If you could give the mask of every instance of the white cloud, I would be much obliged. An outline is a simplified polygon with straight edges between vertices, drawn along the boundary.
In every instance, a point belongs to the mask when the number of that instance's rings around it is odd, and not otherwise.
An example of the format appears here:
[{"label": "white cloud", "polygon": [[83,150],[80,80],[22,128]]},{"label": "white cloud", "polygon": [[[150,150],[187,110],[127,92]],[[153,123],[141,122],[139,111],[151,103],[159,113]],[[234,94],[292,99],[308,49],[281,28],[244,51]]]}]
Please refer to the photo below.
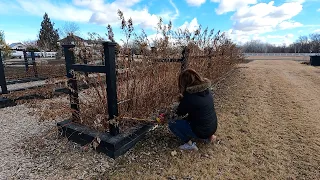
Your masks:
[{"label": "white cloud", "polygon": [[199,28],[199,24],[198,23],[197,18],[194,18],[190,23],[186,21],[183,25],[178,28],[178,29],[185,30],[187,29],[191,32],[193,32]]},{"label": "white cloud", "polygon": [[279,6],[274,6],[274,2],[272,1],[267,4],[265,3],[261,3],[251,6],[247,6],[240,9],[232,16],[232,20],[234,20],[234,24],[233,28],[237,30],[245,31],[250,32],[260,32],[260,33],[273,31],[276,28],[285,29],[302,26],[302,24],[294,21],[288,21],[293,17],[300,13],[302,10],[302,4],[295,2],[289,3],[285,3]]},{"label": "white cloud", "polygon": [[298,3],[302,4],[307,0],[286,0],[286,2],[298,2]]},{"label": "white cloud", "polygon": [[282,35],[284,36],[278,35],[267,35],[266,37],[269,39],[290,39],[294,37],[294,35],[292,34],[288,34],[286,35]]},{"label": "white cloud", "polygon": [[133,17],[134,25],[139,25],[144,28],[152,28],[156,27],[160,16],[166,21],[176,19],[179,15],[179,11],[175,4],[174,4],[173,0],[169,0],[174,9],[174,12],[168,11],[164,13],[160,14],[151,14],[147,8],[137,9],[133,7],[143,0],[116,0],[112,2],[106,2],[103,0],[72,0],[72,2],[68,3],[60,1],[40,0],[31,0],[27,1],[23,0],[17,0],[19,6],[23,10],[31,14],[39,16],[43,16],[44,12],[47,12],[50,18],[57,20],[80,22],[89,22],[104,25],[110,24],[113,25],[119,24],[117,12],[119,8],[124,14],[125,18]]},{"label": "white cloud", "polygon": [[200,6],[206,2],[206,0],[187,0],[185,1],[189,4],[187,5],[194,6]]},{"label": "white cloud", "polygon": [[243,44],[247,42],[253,40],[257,40],[266,43],[268,43],[276,45],[284,45],[282,44],[288,45],[292,44],[294,40],[293,38],[294,36],[293,34],[281,35],[267,35],[265,36],[257,34],[251,35],[244,35],[240,36],[236,35],[235,34],[230,36],[230,34],[227,35],[235,42],[239,44]]},{"label": "white cloud", "polygon": [[302,3],[303,5],[304,0],[288,0],[284,3],[279,5],[275,5],[274,0],[267,3],[257,3],[257,1],[251,0],[245,0],[243,1],[239,0],[234,1],[216,0],[211,0],[212,2],[216,2],[220,3],[219,8],[215,10],[217,14],[223,14],[223,13],[235,11],[235,13],[230,17],[233,22],[233,26],[226,33],[231,39],[237,43],[242,44],[248,41],[253,40],[259,40],[263,42],[269,41],[271,39],[275,40],[279,44],[287,43],[292,41],[293,34],[289,34],[285,36],[276,36],[278,35],[268,36],[262,34],[279,30],[294,28],[304,26],[301,23],[293,21],[292,18],[299,14],[303,8]]},{"label": "white cloud", "polygon": [[316,11],[319,12],[320,12],[320,8]]},{"label": "white cloud", "polygon": [[314,33],[320,33],[320,29],[317,29],[312,32]]},{"label": "white cloud", "polygon": [[246,43],[244,42],[250,41],[251,37],[251,36],[241,31],[234,30],[232,29],[227,30],[229,31],[225,31],[225,34],[236,43],[241,44]]},{"label": "white cloud", "polygon": [[244,7],[246,7],[248,5],[256,4],[257,2],[257,0],[211,0],[211,2],[219,3],[219,7],[216,9],[215,10],[218,15],[223,14],[228,12],[232,12]]},{"label": "white cloud", "polygon": [[262,42],[267,42],[267,38],[263,36],[258,35],[260,34],[256,34],[254,35],[253,35],[251,39],[254,40],[258,40]]},{"label": "white cloud", "polygon": [[290,21],[284,21],[279,24],[278,25],[279,29],[289,29],[298,27],[302,27],[304,25],[298,22]]},{"label": "white cloud", "polygon": [[280,39],[284,38],[284,36],[278,35],[268,35],[267,38],[270,39]]},{"label": "white cloud", "polygon": [[[124,14],[125,18],[133,17],[133,21],[135,25],[140,25],[144,28],[152,28],[156,27],[159,17],[155,14],[150,13],[147,8],[136,10],[131,7],[142,0],[117,0],[111,3],[106,3],[102,0],[97,0],[93,1],[89,0],[73,0],[74,4],[80,7],[89,8],[93,13],[89,20],[89,22],[98,24],[105,25],[109,24],[114,25],[119,23],[117,12],[119,8]],[[169,15],[166,17],[170,17]]]},{"label": "white cloud", "polygon": [[117,0],[111,3],[104,3],[104,0],[97,0],[93,1],[89,0],[73,0],[74,4],[75,4],[84,8],[88,7],[93,13],[90,19],[90,22],[104,25],[109,24],[118,24],[119,23],[117,12],[119,8],[124,14],[125,18],[132,17],[135,25],[139,25],[144,28],[154,28],[157,24],[160,16],[164,18],[164,20],[173,20],[179,16],[179,11],[178,9],[172,0],[170,0],[170,4],[172,5],[176,12],[168,12],[160,14],[151,14],[147,8],[139,9],[133,9],[132,6],[140,2],[142,0]]},{"label": "white cloud", "polygon": [[234,30],[231,29],[225,32],[228,37],[232,39],[235,43],[239,44],[243,44],[249,41],[254,40],[259,40],[263,42],[272,42],[272,44],[281,45],[285,44],[288,45],[293,42],[294,35],[290,33],[285,35],[263,35],[258,33],[250,34],[246,32],[242,31]]},{"label": "white cloud", "polygon": [[175,15],[171,18],[174,19],[175,19],[180,15],[179,10],[175,4],[172,0],[169,0],[170,4],[172,5],[175,10]]},{"label": "white cloud", "polygon": [[292,34],[288,34],[284,37],[289,38],[293,38],[295,36]]}]

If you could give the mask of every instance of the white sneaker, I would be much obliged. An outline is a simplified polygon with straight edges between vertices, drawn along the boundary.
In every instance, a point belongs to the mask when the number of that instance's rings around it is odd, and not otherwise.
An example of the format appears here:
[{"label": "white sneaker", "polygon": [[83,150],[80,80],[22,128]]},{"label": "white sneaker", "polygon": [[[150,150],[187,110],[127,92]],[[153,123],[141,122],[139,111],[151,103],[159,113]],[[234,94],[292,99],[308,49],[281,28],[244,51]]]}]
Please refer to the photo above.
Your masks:
[{"label": "white sneaker", "polygon": [[178,147],[182,150],[189,150],[193,151],[191,150],[198,151],[198,147],[197,147],[195,142],[193,142],[191,146],[189,143],[185,143],[185,144]]}]

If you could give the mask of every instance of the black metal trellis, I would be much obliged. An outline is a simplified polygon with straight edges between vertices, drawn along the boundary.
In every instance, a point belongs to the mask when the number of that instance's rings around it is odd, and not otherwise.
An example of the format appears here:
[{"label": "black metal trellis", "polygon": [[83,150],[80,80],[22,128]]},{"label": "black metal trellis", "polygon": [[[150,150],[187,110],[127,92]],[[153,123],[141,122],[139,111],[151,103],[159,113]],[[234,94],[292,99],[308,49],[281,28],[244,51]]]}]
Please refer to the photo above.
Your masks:
[{"label": "black metal trellis", "polygon": [[7,94],[8,92],[7,85],[5,77],[4,66],[2,58],[1,48],[0,50],[0,82],[1,90],[2,94]]},{"label": "black metal trellis", "polygon": [[[104,61],[105,61],[104,65],[100,65],[96,66],[75,64],[75,58],[72,49],[76,47],[73,45],[63,45],[65,56],[67,76],[69,78],[68,85],[71,89],[69,91],[71,107],[74,110],[72,115],[73,121],[75,118],[79,118],[79,98],[77,85],[77,81],[71,71],[75,71],[87,73],[89,72],[100,73],[105,73],[107,78],[106,82],[107,88],[106,87],[107,96],[109,120],[114,119],[118,114],[117,92],[116,79],[116,75],[115,62],[116,58],[115,55],[115,51],[116,43],[110,42],[103,42],[104,52]],[[119,127],[114,125],[110,123],[109,126],[110,134],[114,136],[119,134]]]},{"label": "black metal trellis", "polygon": [[[74,122],[70,119],[62,121],[57,124],[62,135],[75,142],[82,145],[86,145],[91,142],[96,141],[99,137],[99,144],[96,150],[104,153],[113,158],[115,158],[123,154],[135,145],[138,141],[142,139],[147,132],[154,126],[150,124],[138,125],[127,130],[126,133],[119,133],[119,127],[113,125],[110,121],[114,119],[118,114],[118,106],[121,102],[117,102],[116,70],[116,55],[115,50],[116,44],[112,42],[103,42],[104,50],[104,55],[105,65],[99,66],[95,66],[83,64],[74,64],[75,62],[74,55],[72,49],[76,47],[73,45],[67,45],[63,46],[65,55],[67,75],[69,79],[68,83],[72,90],[69,91],[71,102],[71,106],[74,111],[73,118],[79,118],[79,112],[80,110],[78,106],[79,99],[78,97],[77,82],[71,71],[106,73],[107,97],[109,118],[109,128],[110,132],[100,132],[84,125]],[[163,62],[181,62],[181,70],[187,69],[187,64],[188,54],[184,54],[182,58],[178,59],[155,59],[156,61]]]}]

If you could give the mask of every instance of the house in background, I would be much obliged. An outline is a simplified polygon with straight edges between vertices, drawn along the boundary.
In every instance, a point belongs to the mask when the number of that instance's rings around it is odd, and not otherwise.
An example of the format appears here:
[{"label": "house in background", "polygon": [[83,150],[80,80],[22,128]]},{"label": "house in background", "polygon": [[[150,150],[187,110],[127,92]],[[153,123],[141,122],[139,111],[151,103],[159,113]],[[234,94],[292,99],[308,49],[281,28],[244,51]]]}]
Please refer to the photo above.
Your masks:
[{"label": "house in background", "polygon": [[23,44],[19,42],[20,43],[13,43],[9,45],[11,49],[24,50],[26,49],[26,46]]},{"label": "house in background", "polygon": [[86,46],[88,46],[88,41],[83,39],[83,38],[80,37],[75,35],[68,35],[68,36],[64,38],[59,40],[58,43],[58,45],[77,45],[78,43],[82,43]]}]

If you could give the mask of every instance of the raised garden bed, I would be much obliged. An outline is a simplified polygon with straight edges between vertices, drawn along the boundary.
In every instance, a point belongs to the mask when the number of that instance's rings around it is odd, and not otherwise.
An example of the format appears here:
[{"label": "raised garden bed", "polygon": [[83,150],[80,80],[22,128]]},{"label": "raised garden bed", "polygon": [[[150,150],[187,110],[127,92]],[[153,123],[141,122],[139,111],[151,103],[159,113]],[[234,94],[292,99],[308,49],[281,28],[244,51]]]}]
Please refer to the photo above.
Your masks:
[{"label": "raised garden bed", "polygon": [[0,97],[0,108],[8,107],[15,106],[16,105],[15,101],[14,101],[11,99],[6,98],[2,97]]},{"label": "raised garden bed", "polygon": [[70,140],[79,144],[83,146],[91,143],[99,139],[98,145],[96,147],[96,151],[101,152],[107,155],[112,158],[116,158],[128,151],[131,148],[140,140],[141,140],[148,131],[154,127],[151,125],[140,125],[131,128],[120,134],[113,136],[108,132],[103,133],[96,130],[91,129],[86,126],[75,123],[70,120],[66,120],[61,122],[57,123],[57,125],[63,137],[67,137]]},{"label": "raised garden bed", "polygon": [[45,80],[49,78],[31,77],[33,78],[25,78],[14,80],[10,80],[5,83],[8,85],[20,83],[24,83],[38,81]]}]

